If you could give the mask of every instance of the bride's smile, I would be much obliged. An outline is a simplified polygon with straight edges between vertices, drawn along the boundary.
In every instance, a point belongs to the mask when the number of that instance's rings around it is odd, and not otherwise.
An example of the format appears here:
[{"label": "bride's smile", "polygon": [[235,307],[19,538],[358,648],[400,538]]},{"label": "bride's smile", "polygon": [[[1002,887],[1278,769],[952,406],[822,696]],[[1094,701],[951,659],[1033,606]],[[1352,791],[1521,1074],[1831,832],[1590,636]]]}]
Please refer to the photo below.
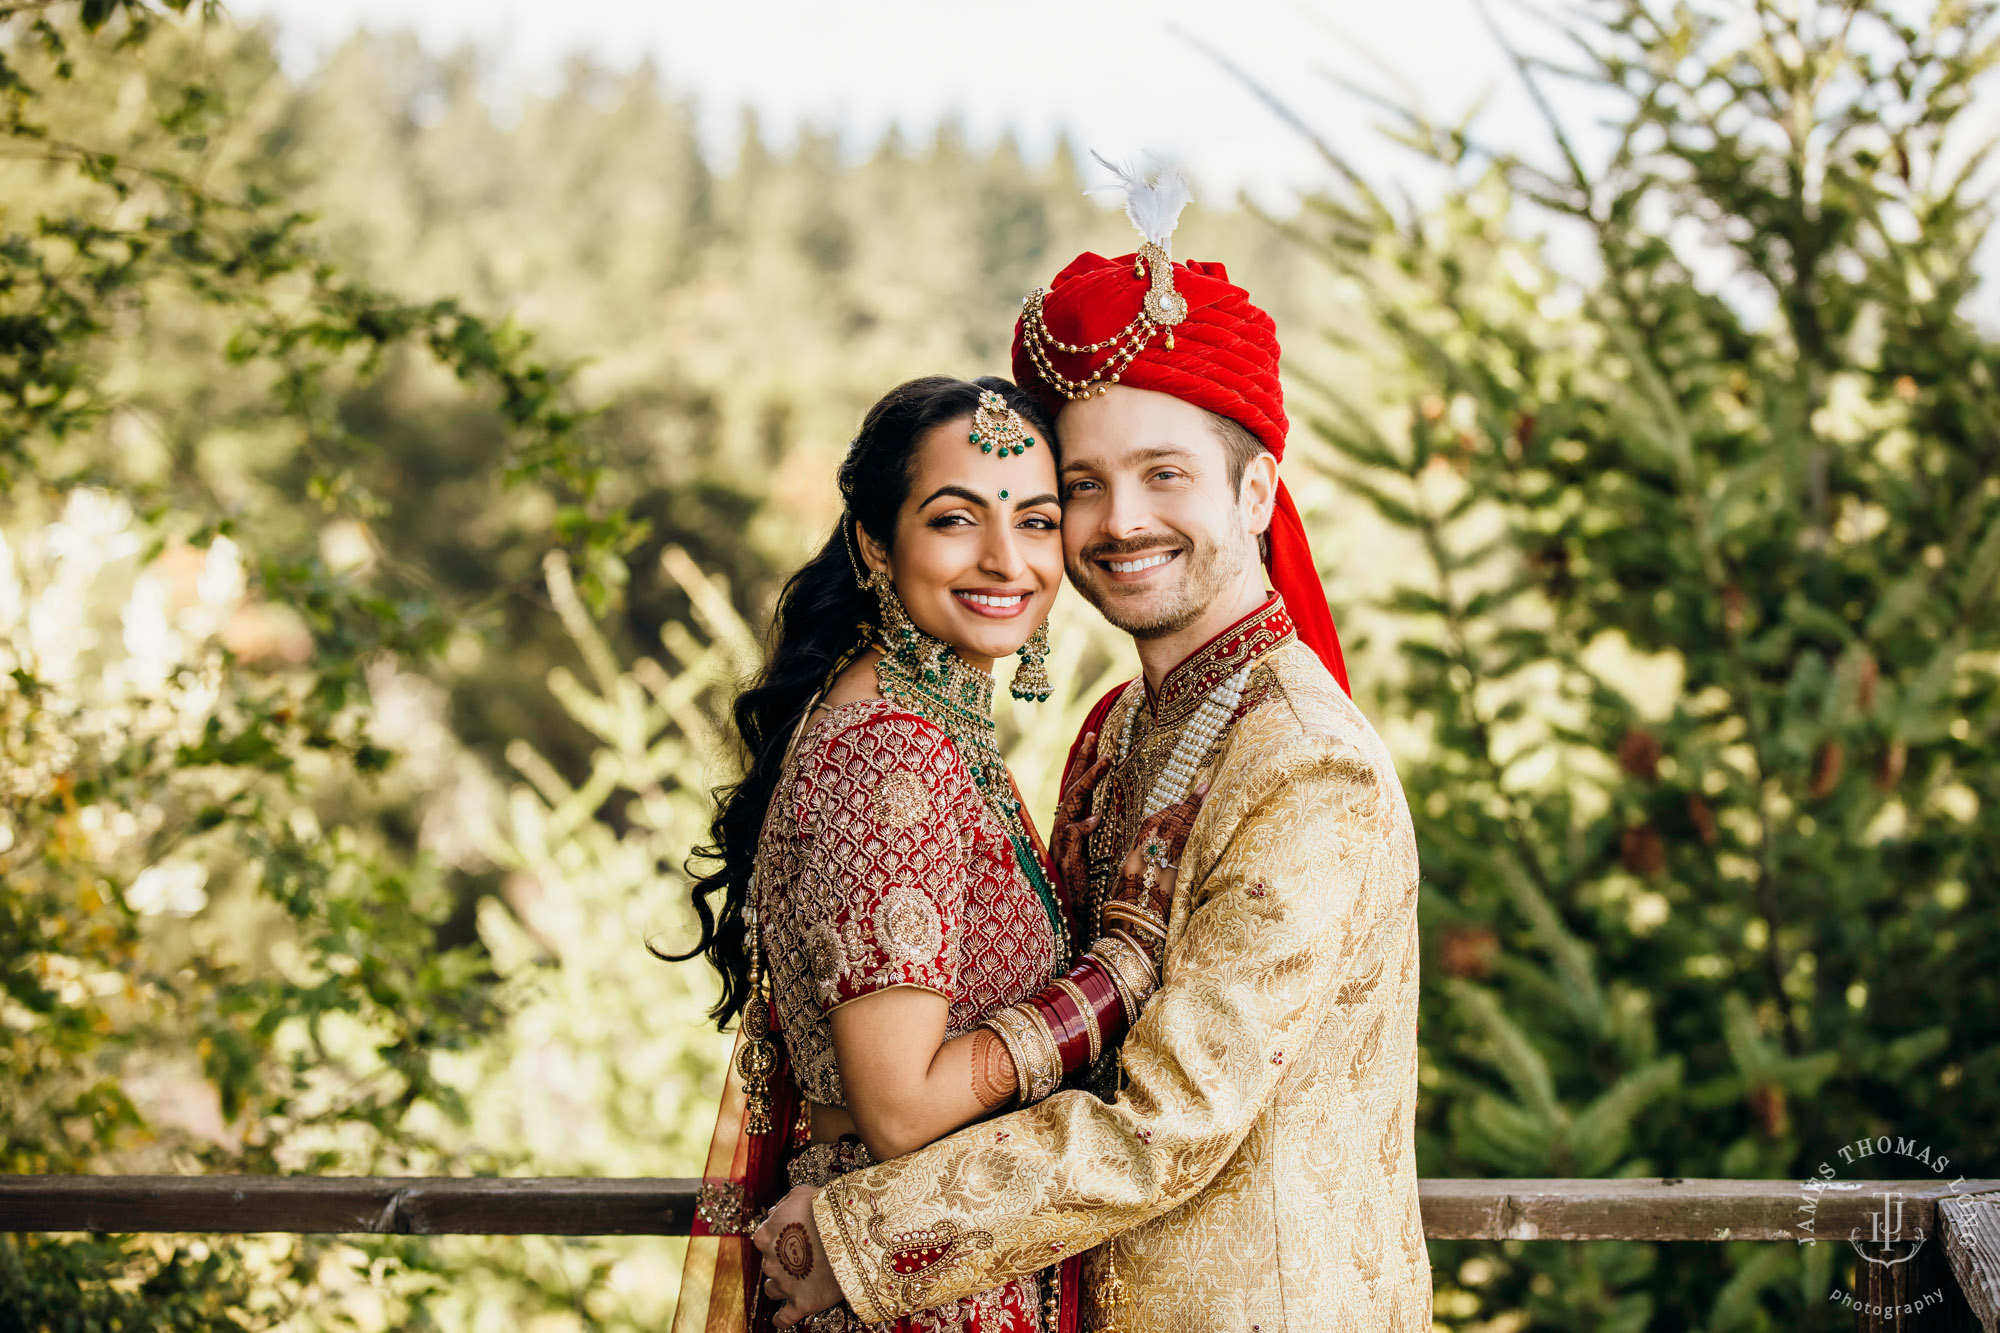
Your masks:
[{"label": "bride's smile", "polygon": [[952,594],[978,614],[1000,619],[1014,618],[1026,610],[1031,590],[1025,589],[955,589]]}]

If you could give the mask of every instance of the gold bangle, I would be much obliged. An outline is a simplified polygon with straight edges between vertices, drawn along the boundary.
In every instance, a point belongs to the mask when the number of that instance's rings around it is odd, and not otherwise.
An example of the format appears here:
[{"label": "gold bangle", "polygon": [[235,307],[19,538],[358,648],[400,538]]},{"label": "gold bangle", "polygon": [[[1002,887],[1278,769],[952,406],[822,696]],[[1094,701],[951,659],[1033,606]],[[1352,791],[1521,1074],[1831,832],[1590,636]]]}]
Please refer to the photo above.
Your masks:
[{"label": "gold bangle", "polygon": [[1107,953],[1106,946],[1113,942],[1107,938],[1096,942],[1089,953],[1102,965],[1112,981],[1118,995],[1127,1031],[1138,1020],[1138,1000],[1132,990],[1130,982],[1121,969],[1121,963]]},{"label": "gold bangle", "polygon": [[1010,1054],[1017,1054],[1025,1104],[1040,1100],[1052,1093],[1059,1084],[1063,1073],[1059,1048],[1045,1021],[1031,1004],[1023,1003],[1008,1006],[990,1015],[986,1021],[1004,1034],[1010,1027],[1016,1040],[1010,1044]]},{"label": "gold bangle", "polygon": [[1148,908],[1131,901],[1115,899],[1106,903],[1101,910],[1101,915],[1114,915],[1136,920],[1143,920],[1163,930],[1165,926],[1165,920]]},{"label": "gold bangle", "polygon": [[1137,969],[1135,991],[1142,999],[1158,989],[1162,981],[1162,974],[1152,952],[1143,941],[1135,938],[1121,929],[1113,929],[1110,937],[1122,944],[1128,953],[1132,966]]},{"label": "gold bangle", "polygon": [[1042,1014],[1032,1004],[1023,1004],[1017,1007],[1023,1019],[1023,1027],[1033,1048],[1030,1065],[1035,1072],[1028,1091],[1032,1101],[1039,1101],[1051,1095],[1060,1084],[1064,1072],[1059,1044]]},{"label": "gold bangle", "polygon": [[1113,948],[1114,956],[1125,961],[1127,980],[1133,984],[1135,994],[1143,999],[1159,987],[1161,977],[1150,952],[1143,944],[1121,930],[1115,930],[1106,938]]},{"label": "gold bangle", "polygon": [[1144,1002],[1158,987],[1158,978],[1152,967],[1150,956],[1144,948],[1120,932],[1115,932],[1095,941],[1090,952],[1108,967],[1125,1005],[1128,1028],[1137,1022]]},{"label": "gold bangle", "polygon": [[1156,940],[1163,950],[1167,942],[1168,934],[1165,923],[1150,913],[1122,902],[1111,902],[1103,908],[1100,915],[1104,922],[1115,922],[1128,926],[1145,938]]},{"label": "gold bangle", "polygon": [[1029,1071],[1019,1039],[1011,1025],[998,1021],[1000,1015],[996,1013],[978,1025],[992,1032],[1001,1043],[1012,1062],[1016,1084],[1011,1104],[1016,1107],[1028,1104],[1028,1085]]},{"label": "gold bangle", "polygon": [[1088,1040],[1088,1063],[1095,1064],[1102,1052],[1102,1040],[1094,1008],[1079,986],[1067,977],[1059,977],[1053,983],[1075,1003],[1080,1012]]}]

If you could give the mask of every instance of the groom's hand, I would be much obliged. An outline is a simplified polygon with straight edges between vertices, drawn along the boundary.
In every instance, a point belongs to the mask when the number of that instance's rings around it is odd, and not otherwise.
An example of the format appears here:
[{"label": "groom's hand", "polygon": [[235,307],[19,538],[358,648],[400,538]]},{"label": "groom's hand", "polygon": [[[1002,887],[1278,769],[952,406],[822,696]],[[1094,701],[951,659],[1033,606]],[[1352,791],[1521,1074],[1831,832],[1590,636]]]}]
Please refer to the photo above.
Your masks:
[{"label": "groom's hand", "polygon": [[811,1206],[819,1190],[803,1186],[792,1189],[770,1212],[760,1227],[754,1232],[751,1240],[761,1255],[765,1294],[780,1306],[775,1315],[775,1328],[787,1330],[806,1318],[838,1304],[843,1297],[818,1232]]},{"label": "groom's hand", "polygon": [[[1190,830],[1210,789],[1205,782],[1193,792],[1140,824],[1134,843],[1104,903],[1099,929],[1105,934],[1122,934],[1149,954],[1156,970],[1162,966],[1167,937],[1166,932],[1181,856]],[[1119,918],[1119,908],[1137,908],[1151,923],[1137,927]]]},{"label": "groom's hand", "polygon": [[[1096,757],[1065,790],[1059,803],[1050,844],[1050,856],[1066,894],[1072,902],[1082,901],[1087,885],[1086,840],[1099,822],[1096,816],[1088,814],[1094,790],[1111,763],[1109,757]],[[1093,733],[1083,737],[1081,754],[1095,756],[1097,736]]]}]

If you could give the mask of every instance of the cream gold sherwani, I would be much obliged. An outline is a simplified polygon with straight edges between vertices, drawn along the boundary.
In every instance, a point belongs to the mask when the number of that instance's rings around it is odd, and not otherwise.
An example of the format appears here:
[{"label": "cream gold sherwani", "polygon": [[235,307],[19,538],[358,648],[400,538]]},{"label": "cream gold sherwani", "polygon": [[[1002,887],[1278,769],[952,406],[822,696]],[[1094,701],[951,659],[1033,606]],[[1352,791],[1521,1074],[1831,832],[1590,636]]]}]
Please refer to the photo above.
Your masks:
[{"label": "cream gold sherwani", "polygon": [[[1417,854],[1404,795],[1382,742],[1311,650],[1298,642],[1276,598],[1171,672],[1153,698],[1135,681],[1103,717],[1100,735],[1117,738],[1126,755],[1099,790],[1109,826],[1136,824],[1136,801],[1199,702],[1216,684],[1254,660],[1240,709],[1200,764],[1212,788],[1182,853],[1162,984],[1121,1047],[1122,1087],[1113,1102],[1079,1089],[959,1132],[919,1152],[835,1180],[813,1205],[843,1293],[861,1320],[884,1320],[989,1288],[1106,1241],[1132,1299],[1109,1315],[1127,1333],[1258,1333],[1430,1329],[1430,1277],[1419,1216],[1412,1136],[1416,1090]],[[1130,827],[1102,839],[1122,849]]]}]

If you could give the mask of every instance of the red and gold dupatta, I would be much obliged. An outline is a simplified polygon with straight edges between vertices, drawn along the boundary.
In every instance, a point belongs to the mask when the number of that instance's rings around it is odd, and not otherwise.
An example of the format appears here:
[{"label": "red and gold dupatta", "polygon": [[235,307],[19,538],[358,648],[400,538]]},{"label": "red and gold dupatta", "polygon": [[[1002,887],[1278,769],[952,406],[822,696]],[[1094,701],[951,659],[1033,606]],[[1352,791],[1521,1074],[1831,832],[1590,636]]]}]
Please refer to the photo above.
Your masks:
[{"label": "red and gold dupatta", "polygon": [[671,1333],[759,1333],[772,1327],[773,1304],[761,1294],[758,1257],[749,1237],[755,1220],[779,1200],[789,1187],[784,1165],[797,1132],[801,1102],[779,1034],[771,1033],[779,1059],[770,1081],[773,1132],[751,1135],[743,1127],[746,1098],[735,1060],[743,1045],[740,1030],[731,1056],[710,1149],[701,1184]]}]

